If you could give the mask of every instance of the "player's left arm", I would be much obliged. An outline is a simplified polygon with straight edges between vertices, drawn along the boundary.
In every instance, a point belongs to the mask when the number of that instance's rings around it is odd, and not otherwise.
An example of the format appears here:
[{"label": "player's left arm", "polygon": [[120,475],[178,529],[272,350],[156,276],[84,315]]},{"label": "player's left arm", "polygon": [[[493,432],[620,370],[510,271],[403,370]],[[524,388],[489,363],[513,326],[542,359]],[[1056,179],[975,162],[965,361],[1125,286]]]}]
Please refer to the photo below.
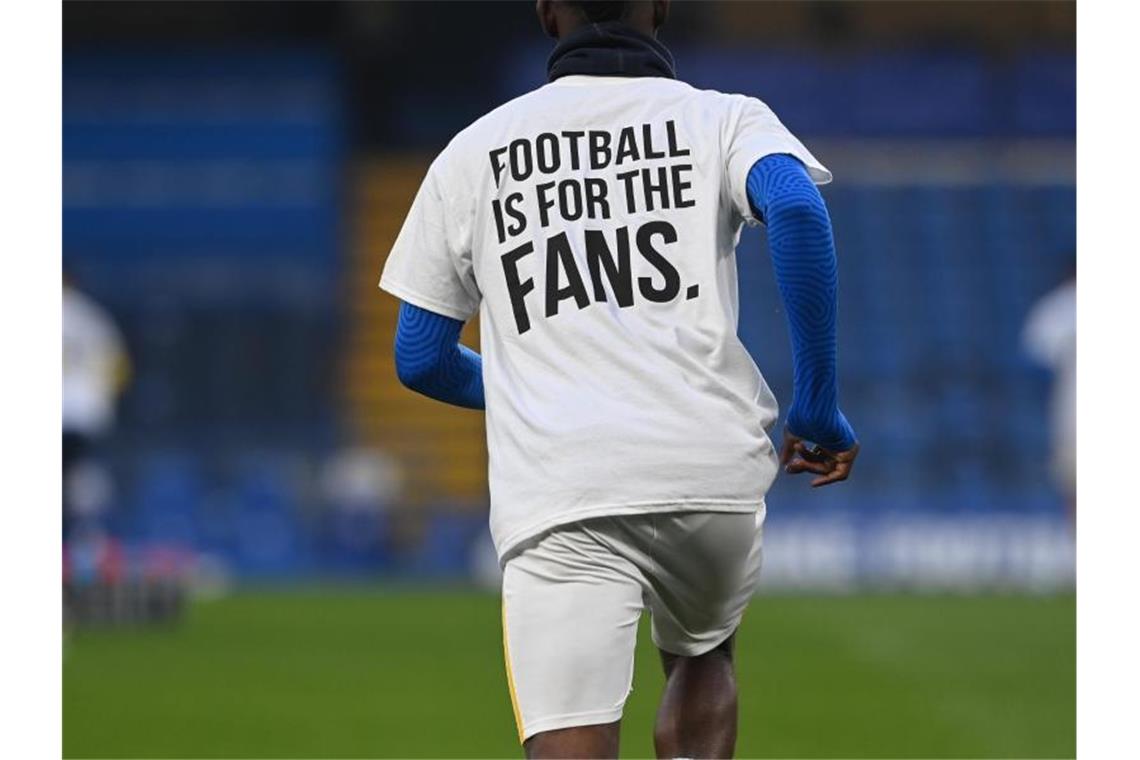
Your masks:
[{"label": "player's left arm", "polygon": [[747,196],[755,215],[766,223],[770,252],[777,282],[786,309],[793,354],[794,384],[793,399],[787,418],[781,461],[789,473],[811,472],[819,476],[811,483],[814,488],[847,479],[859,449],[855,432],[838,406],[836,317],[837,313],[838,267],[830,219],[824,201],[801,161],[788,154],[772,154],[754,163],[747,177]]},{"label": "player's left arm", "polygon": [[395,358],[397,374],[401,382],[411,390],[434,399],[465,408],[485,409],[481,356],[458,342],[464,322],[427,310],[403,301],[400,306],[395,342]]}]

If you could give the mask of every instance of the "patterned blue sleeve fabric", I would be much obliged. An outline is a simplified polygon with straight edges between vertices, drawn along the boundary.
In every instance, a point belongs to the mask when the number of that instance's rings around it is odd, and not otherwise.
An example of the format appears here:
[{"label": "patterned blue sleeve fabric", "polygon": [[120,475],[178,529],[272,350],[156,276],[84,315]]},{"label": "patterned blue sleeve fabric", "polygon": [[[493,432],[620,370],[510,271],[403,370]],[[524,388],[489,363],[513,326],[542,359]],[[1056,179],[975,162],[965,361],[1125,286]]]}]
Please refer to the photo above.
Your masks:
[{"label": "patterned blue sleeve fabric", "polygon": [[836,316],[837,310],[838,269],[830,219],[824,201],[801,162],[788,154],[765,156],[751,167],[746,183],[747,193],[754,212],[767,226],[768,242],[776,279],[786,309],[793,354],[794,388],[786,425],[792,433],[833,451],[849,450],[856,440],[855,433],[838,407]]},{"label": "patterned blue sleeve fabric", "polygon": [[395,360],[398,377],[406,387],[431,398],[465,408],[485,409],[481,356],[458,342],[464,322],[403,302],[400,306],[395,342]]}]

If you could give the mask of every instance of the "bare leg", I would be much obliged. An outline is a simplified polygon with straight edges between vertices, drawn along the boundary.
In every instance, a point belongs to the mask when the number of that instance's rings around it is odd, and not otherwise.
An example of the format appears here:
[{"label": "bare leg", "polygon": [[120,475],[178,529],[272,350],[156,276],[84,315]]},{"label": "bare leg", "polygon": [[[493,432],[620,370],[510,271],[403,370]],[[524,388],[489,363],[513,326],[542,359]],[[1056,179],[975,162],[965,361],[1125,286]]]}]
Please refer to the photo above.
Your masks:
[{"label": "bare leg", "polygon": [[620,721],[614,723],[566,728],[537,733],[525,742],[524,746],[527,759],[582,758],[618,758]]},{"label": "bare leg", "polygon": [[694,657],[684,657],[661,652],[666,676],[666,684],[657,715],[654,739],[658,758],[731,758],[734,752],[737,730],[737,694],[732,655],[734,635],[710,652]]}]

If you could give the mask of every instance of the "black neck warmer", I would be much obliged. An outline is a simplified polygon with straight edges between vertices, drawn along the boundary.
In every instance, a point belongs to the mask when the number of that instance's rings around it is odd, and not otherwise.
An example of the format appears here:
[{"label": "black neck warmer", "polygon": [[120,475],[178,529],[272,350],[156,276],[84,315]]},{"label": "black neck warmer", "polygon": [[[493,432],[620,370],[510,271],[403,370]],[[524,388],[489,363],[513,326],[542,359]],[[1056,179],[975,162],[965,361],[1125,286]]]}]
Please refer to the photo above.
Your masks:
[{"label": "black neck warmer", "polygon": [[621,76],[628,77],[676,77],[673,57],[667,48],[656,39],[641,33],[618,20],[587,24],[560,40],[548,60],[548,76],[550,81],[569,75]]}]

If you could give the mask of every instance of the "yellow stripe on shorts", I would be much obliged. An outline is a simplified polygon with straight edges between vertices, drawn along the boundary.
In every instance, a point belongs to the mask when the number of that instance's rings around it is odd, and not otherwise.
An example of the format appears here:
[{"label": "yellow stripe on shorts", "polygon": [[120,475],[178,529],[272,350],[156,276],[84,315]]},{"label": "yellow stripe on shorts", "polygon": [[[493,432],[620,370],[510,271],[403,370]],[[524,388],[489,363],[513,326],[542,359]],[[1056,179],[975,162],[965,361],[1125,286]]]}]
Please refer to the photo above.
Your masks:
[{"label": "yellow stripe on shorts", "polygon": [[521,719],[512,669],[509,647],[509,640],[506,613],[505,598],[501,603],[502,616],[502,627],[504,654],[508,687],[520,745],[524,743],[523,725]]}]

